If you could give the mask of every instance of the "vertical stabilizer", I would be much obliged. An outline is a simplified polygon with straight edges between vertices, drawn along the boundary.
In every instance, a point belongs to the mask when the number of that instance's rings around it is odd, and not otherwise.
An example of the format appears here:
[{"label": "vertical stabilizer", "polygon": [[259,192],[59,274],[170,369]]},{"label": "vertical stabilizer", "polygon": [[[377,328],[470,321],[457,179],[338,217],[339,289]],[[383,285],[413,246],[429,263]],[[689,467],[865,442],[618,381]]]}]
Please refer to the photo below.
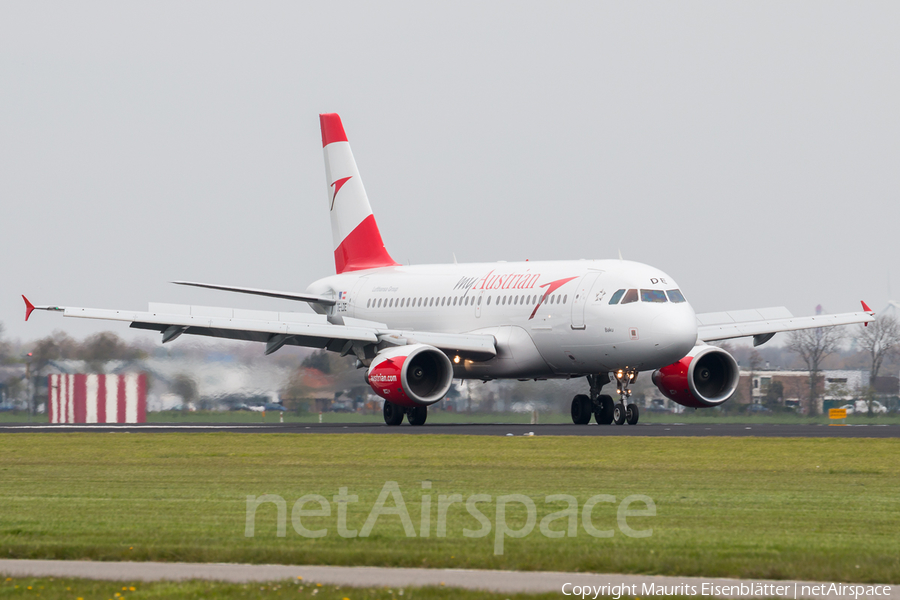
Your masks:
[{"label": "vertical stabilizer", "polygon": [[320,119],[334,248],[335,266],[338,274],[348,271],[398,265],[387,252],[373,214],[338,113],[320,114]]}]

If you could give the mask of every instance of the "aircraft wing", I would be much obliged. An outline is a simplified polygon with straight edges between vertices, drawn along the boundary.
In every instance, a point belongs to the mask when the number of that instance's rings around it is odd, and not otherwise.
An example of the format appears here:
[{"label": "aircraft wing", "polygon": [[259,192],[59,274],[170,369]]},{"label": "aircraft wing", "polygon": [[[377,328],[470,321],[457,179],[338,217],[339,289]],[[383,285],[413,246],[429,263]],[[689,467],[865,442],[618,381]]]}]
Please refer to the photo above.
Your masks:
[{"label": "aircraft wing", "polygon": [[326,315],[286,312],[276,312],[169,304],[150,304],[147,312],[86,308],[49,306],[35,306],[26,299],[26,321],[34,309],[60,312],[69,317],[130,322],[132,328],[161,331],[163,344],[183,334],[262,342],[266,343],[266,354],[270,354],[285,345],[293,345],[326,349],[347,354],[352,351],[358,356],[373,357],[378,350],[386,346],[419,343],[432,345],[446,352],[474,360],[486,360],[496,356],[495,338],[489,335],[440,333],[395,330],[376,322],[344,317],[329,319]]},{"label": "aircraft wing", "polygon": [[697,315],[698,325],[698,340],[707,342],[752,336],[756,347],[770,340],[776,333],[790,331],[870,322],[875,320],[875,313],[862,301],[863,312],[835,314],[826,314],[804,317],[793,317],[787,309],[782,307],[715,313],[703,313]]}]

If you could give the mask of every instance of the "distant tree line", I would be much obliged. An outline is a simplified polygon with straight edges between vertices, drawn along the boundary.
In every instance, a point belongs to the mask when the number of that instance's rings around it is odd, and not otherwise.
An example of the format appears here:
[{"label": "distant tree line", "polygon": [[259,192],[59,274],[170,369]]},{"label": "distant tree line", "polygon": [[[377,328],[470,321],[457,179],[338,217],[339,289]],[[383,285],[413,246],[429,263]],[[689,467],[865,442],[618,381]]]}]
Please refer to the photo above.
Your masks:
[{"label": "distant tree line", "polygon": [[826,359],[840,350],[849,336],[853,338],[861,356],[857,360],[870,371],[868,390],[863,390],[863,397],[871,414],[875,391],[876,379],[884,364],[897,359],[900,348],[900,324],[892,314],[877,315],[876,320],[856,327],[854,332],[848,335],[846,328],[838,327],[811,329],[790,332],[786,347],[791,351],[798,354],[810,373],[808,394],[811,414],[820,414],[822,410],[818,397],[817,379]]},{"label": "distant tree line", "polygon": [[88,369],[92,371],[101,372],[105,363],[114,360],[134,360],[146,358],[148,354],[145,349],[126,342],[112,332],[102,332],[89,336],[80,342],[63,332],[56,331],[49,336],[37,340],[33,345],[31,351],[31,367],[34,372],[38,372],[50,362],[56,360],[81,360],[86,362]]}]

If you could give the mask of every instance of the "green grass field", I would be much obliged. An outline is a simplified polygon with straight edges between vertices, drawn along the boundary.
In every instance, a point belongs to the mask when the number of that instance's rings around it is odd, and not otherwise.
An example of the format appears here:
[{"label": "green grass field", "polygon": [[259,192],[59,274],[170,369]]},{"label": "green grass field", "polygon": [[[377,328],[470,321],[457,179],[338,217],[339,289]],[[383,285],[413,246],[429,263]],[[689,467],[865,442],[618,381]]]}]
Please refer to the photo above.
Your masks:
[{"label": "green grass field", "polygon": [[534,600],[558,598],[558,594],[502,594],[446,588],[353,588],[324,585],[302,581],[282,581],[267,583],[241,584],[201,581],[175,582],[126,582],[94,581],[79,579],[24,579],[0,578],[0,598],[40,598],[44,600],[75,600],[79,599],[142,600],[162,599],[169,600],[195,600],[213,598],[275,598],[285,596],[323,600],[521,600]]},{"label": "green grass field", "polygon": [[[8,434],[0,438],[0,557],[365,565],[580,571],[900,583],[900,439],[638,438],[351,435],[144,434],[94,433],[90,434]],[[502,538],[504,553],[495,555],[496,497],[507,494],[525,494],[536,503],[537,523],[563,505],[543,502],[549,494],[570,494],[579,502],[575,537],[547,538],[537,526],[525,538]],[[339,503],[331,501],[343,486],[360,501],[346,504],[348,529],[361,530],[387,481],[396,481],[410,515],[415,537],[407,537],[398,515],[381,515],[368,537],[343,538],[337,533]],[[446,513],[446,537],[437,537],[439,495],[489,494],[493,501],[478,506],[493,529],[485,538],[464,537],[463,530],[481,526],[462,504],[453,504]],[[322,494],[330,503],[330,517],[302,517],[302,527],[328,529],[325,537],[304,538],[292,527],[291,506],[304,494]],[[616,511],[623,498],[636,494],[649,496],[656,504],[657,516],[631,516],[626,523],[636,530],[653,529],[649,538],[624,536]],[[286,502],[285,536],[277,536],[277,505],[264,503],[256,513],[254,537],[246,537],[247,495],[279,494]],[[598,503],[591,514],[595,528],[612,530],[612,537],[600,538],[586,534],[581,513],[585,500],[599,493],[615,496],[615,503]],[[514,529],[525,524],[525,508],[512,503],[504,520]],[[429,536],[422,537],[422,495],[431,496]],[[567,519],[550,524],[553,531],[566,531]]]}]

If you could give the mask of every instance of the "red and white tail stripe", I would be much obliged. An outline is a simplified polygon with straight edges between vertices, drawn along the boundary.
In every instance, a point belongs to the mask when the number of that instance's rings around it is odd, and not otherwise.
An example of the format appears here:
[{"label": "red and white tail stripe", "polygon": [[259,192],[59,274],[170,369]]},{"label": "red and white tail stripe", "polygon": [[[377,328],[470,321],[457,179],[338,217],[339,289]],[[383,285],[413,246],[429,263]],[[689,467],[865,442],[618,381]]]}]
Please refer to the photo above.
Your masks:
[{"label": "red and white tail stripe", "polygon": [[48,383],[48,414],[50,423],[146,423],[146,374],[133,373],[121,375],[89,374],[74,374],[50,375]]},{"label": "red and white tail stripe", "polygon": [[339,114],[320,114],[320,118],[333,237],[336,273],[342,272],[397,265],[385,248],[355,162]]}]

